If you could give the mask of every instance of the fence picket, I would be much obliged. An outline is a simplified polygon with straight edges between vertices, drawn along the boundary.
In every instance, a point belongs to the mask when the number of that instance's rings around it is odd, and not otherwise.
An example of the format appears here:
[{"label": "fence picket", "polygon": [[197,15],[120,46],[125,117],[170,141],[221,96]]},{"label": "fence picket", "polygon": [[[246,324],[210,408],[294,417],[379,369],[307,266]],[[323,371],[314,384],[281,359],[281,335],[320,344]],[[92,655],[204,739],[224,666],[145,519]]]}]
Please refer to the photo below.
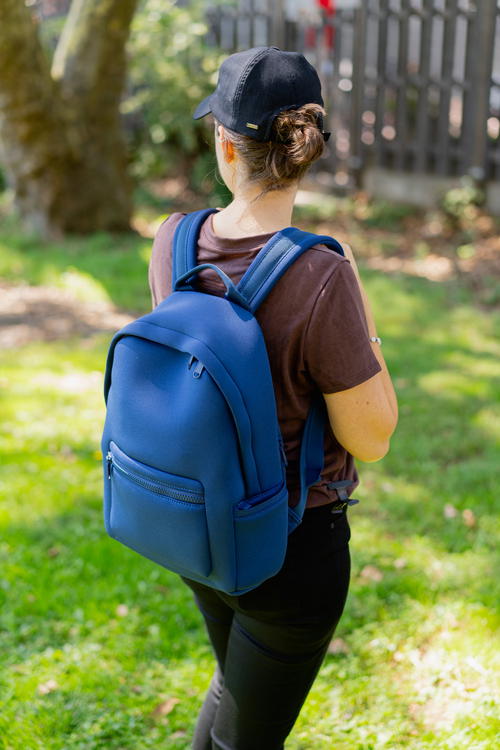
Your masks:
[{"label": "fence picket", "polygon": [[[287,0],[268,3],[255,0],[240,0],[237,4],[209,14],[212,41],[233,39],[233,51],[255,44],[275,44],[283,48],[301,51],[319,68],[332,135],[326,157],[318,164],[338,177],[337,185],[359,185],[363,168],[374,165],[388,169],[453,177],[460,174],[470,174],[479,179],[494,179],[500,171],[500,72],[492,70],[495,63],[500,68],[500,0],[370,0],[345,3],[339,0],[334,5],[336,11],[319,10],[311,0],[308,13],[297,12],[293,19],[287,15]],[[223,22],[227,24],[222,35],[220,28]],[[293,6],[305,9],[306,3]],[[227,32],[232,23],[233,34]]]}]

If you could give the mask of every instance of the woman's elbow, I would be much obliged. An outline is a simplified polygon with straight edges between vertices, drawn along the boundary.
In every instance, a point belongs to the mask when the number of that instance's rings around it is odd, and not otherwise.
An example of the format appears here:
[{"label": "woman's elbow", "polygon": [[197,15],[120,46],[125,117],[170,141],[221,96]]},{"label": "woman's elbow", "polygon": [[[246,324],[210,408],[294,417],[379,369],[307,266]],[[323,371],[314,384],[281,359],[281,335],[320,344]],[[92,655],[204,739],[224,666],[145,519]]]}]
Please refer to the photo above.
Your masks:
[{"label": "woman's elbow", "polygon": [[370,391],[366,392],[366,388],[363,384],[348,391],[337,394],[329,394],[325,396],[331,428],[337,440],[353,457],[365,462],[376,462],[385,456],[389,450],[391,437],[397,425],[397,409],[392,408],[391,404],[379,394],[380,398],[372,395]]},{"label": "woman's elbow", "polygon": [[366,463],[373,463],[378,461],[385,457],[389,451],[390,445],[389,438],[386,441],[364,447],[353,452],[351,452],[354,458]]},{"label": "woman's elbow", "polygon": [[380,460],[386,456],[390,448],[390,439],[397,425],[397,418],[388,420],[382,427],[380,421],[373,430],[365,429],[355,442],[350,440],[351,445],[348,447],[344,445],[353,457],[367,463],[372,463]]}]

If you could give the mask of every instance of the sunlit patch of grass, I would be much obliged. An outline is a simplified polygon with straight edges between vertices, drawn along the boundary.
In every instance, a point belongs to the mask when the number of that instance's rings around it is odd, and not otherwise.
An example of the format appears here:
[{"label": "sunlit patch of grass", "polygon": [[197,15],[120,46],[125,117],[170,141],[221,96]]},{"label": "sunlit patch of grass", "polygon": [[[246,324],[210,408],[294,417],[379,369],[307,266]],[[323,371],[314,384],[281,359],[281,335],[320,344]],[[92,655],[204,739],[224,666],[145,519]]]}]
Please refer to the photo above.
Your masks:
[{"label": "sunlit patch of grass", "polygon": [[95,279],[90,273],[81,271],[69,265],[68,269],[59,274],[54,279],[56,287],[62,288],[72,293],[75,298],[82,301],[110,301],[109,295],[105,290],[104,286]]},{"label": "sunlit patch of grass", "polygon": [[12,232],[0,232],[0,277],[10,281],[21,281],[33,284],[40,284],[68,289],[81,301],[110,300],[118,306],[127,310],[146,312],[151,306],[150,292],[145,282],[152,241],[134,233],[112,234],[103,232],[84,237],[69,238],[63,242],[42,242],[37,238]]},{"label": "sunlit patch of grass", "polygon": [[481,429],[487,440],[491,440],[500,443],[500,408],[498,404],[493,404],[489,407],[485,407],[476,412],[473,419],[473,424]]}]

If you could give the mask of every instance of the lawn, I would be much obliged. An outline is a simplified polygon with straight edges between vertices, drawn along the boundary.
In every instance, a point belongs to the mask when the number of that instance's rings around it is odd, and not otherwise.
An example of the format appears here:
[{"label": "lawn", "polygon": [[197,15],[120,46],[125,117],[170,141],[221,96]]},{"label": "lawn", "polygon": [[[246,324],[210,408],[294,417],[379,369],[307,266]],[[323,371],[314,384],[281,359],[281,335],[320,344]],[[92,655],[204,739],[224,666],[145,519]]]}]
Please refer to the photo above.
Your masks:
[{"label": "lawn", "polygon": [[[397,269],[385,274],[360,260],[360,269],[373,304],[385,355],[397,386],[401,419],[388,456],[380,463],[361,465],[360,505],[351,510],[353,573],[348,605],[326,660],[287,745],[288,750],[455,750],[459,748],[492,750],[500,745],[498,607],[499,600],[498,529],[495,507],[500,478],[498,454],[500,433],[500,315],[493,305],[479,304],[466,278],[432,281]],[[0,366],[1,455],[0,706],[0,749],[15,750],[186,748],[214,664],[191,594],[175,577],[105,536],[101,513],[100,435],[104,414],[102,375],[110,334],[97,328],[82,334],[31,341],[4,351]],[[139,312],[148,310],[147,265],[151,241],[134,234],[118,237],[105,234],[41,245],[7,222],[0,234],[0,277],[10,283],[30,283],[72,296],[83,306],[97,304]]]}]

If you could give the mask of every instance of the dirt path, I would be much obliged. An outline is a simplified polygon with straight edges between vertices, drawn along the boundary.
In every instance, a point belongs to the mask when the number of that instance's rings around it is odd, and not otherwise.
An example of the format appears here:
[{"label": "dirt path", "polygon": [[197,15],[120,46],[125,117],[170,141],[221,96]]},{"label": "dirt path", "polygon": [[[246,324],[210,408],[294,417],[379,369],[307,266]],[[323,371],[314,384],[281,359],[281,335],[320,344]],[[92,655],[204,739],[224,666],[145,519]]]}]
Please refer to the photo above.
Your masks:
[{"label": "dirt path", "polygon": [[34,341],[50,341],[78,336],[86,337],[101,332],[114,332],[133,319],[130,315],[117,311],[111,304],[104,302],[82,302],[65,290],[46,286],[35,286],[10,284],[0,280],[0,349],[12,349]]}]

